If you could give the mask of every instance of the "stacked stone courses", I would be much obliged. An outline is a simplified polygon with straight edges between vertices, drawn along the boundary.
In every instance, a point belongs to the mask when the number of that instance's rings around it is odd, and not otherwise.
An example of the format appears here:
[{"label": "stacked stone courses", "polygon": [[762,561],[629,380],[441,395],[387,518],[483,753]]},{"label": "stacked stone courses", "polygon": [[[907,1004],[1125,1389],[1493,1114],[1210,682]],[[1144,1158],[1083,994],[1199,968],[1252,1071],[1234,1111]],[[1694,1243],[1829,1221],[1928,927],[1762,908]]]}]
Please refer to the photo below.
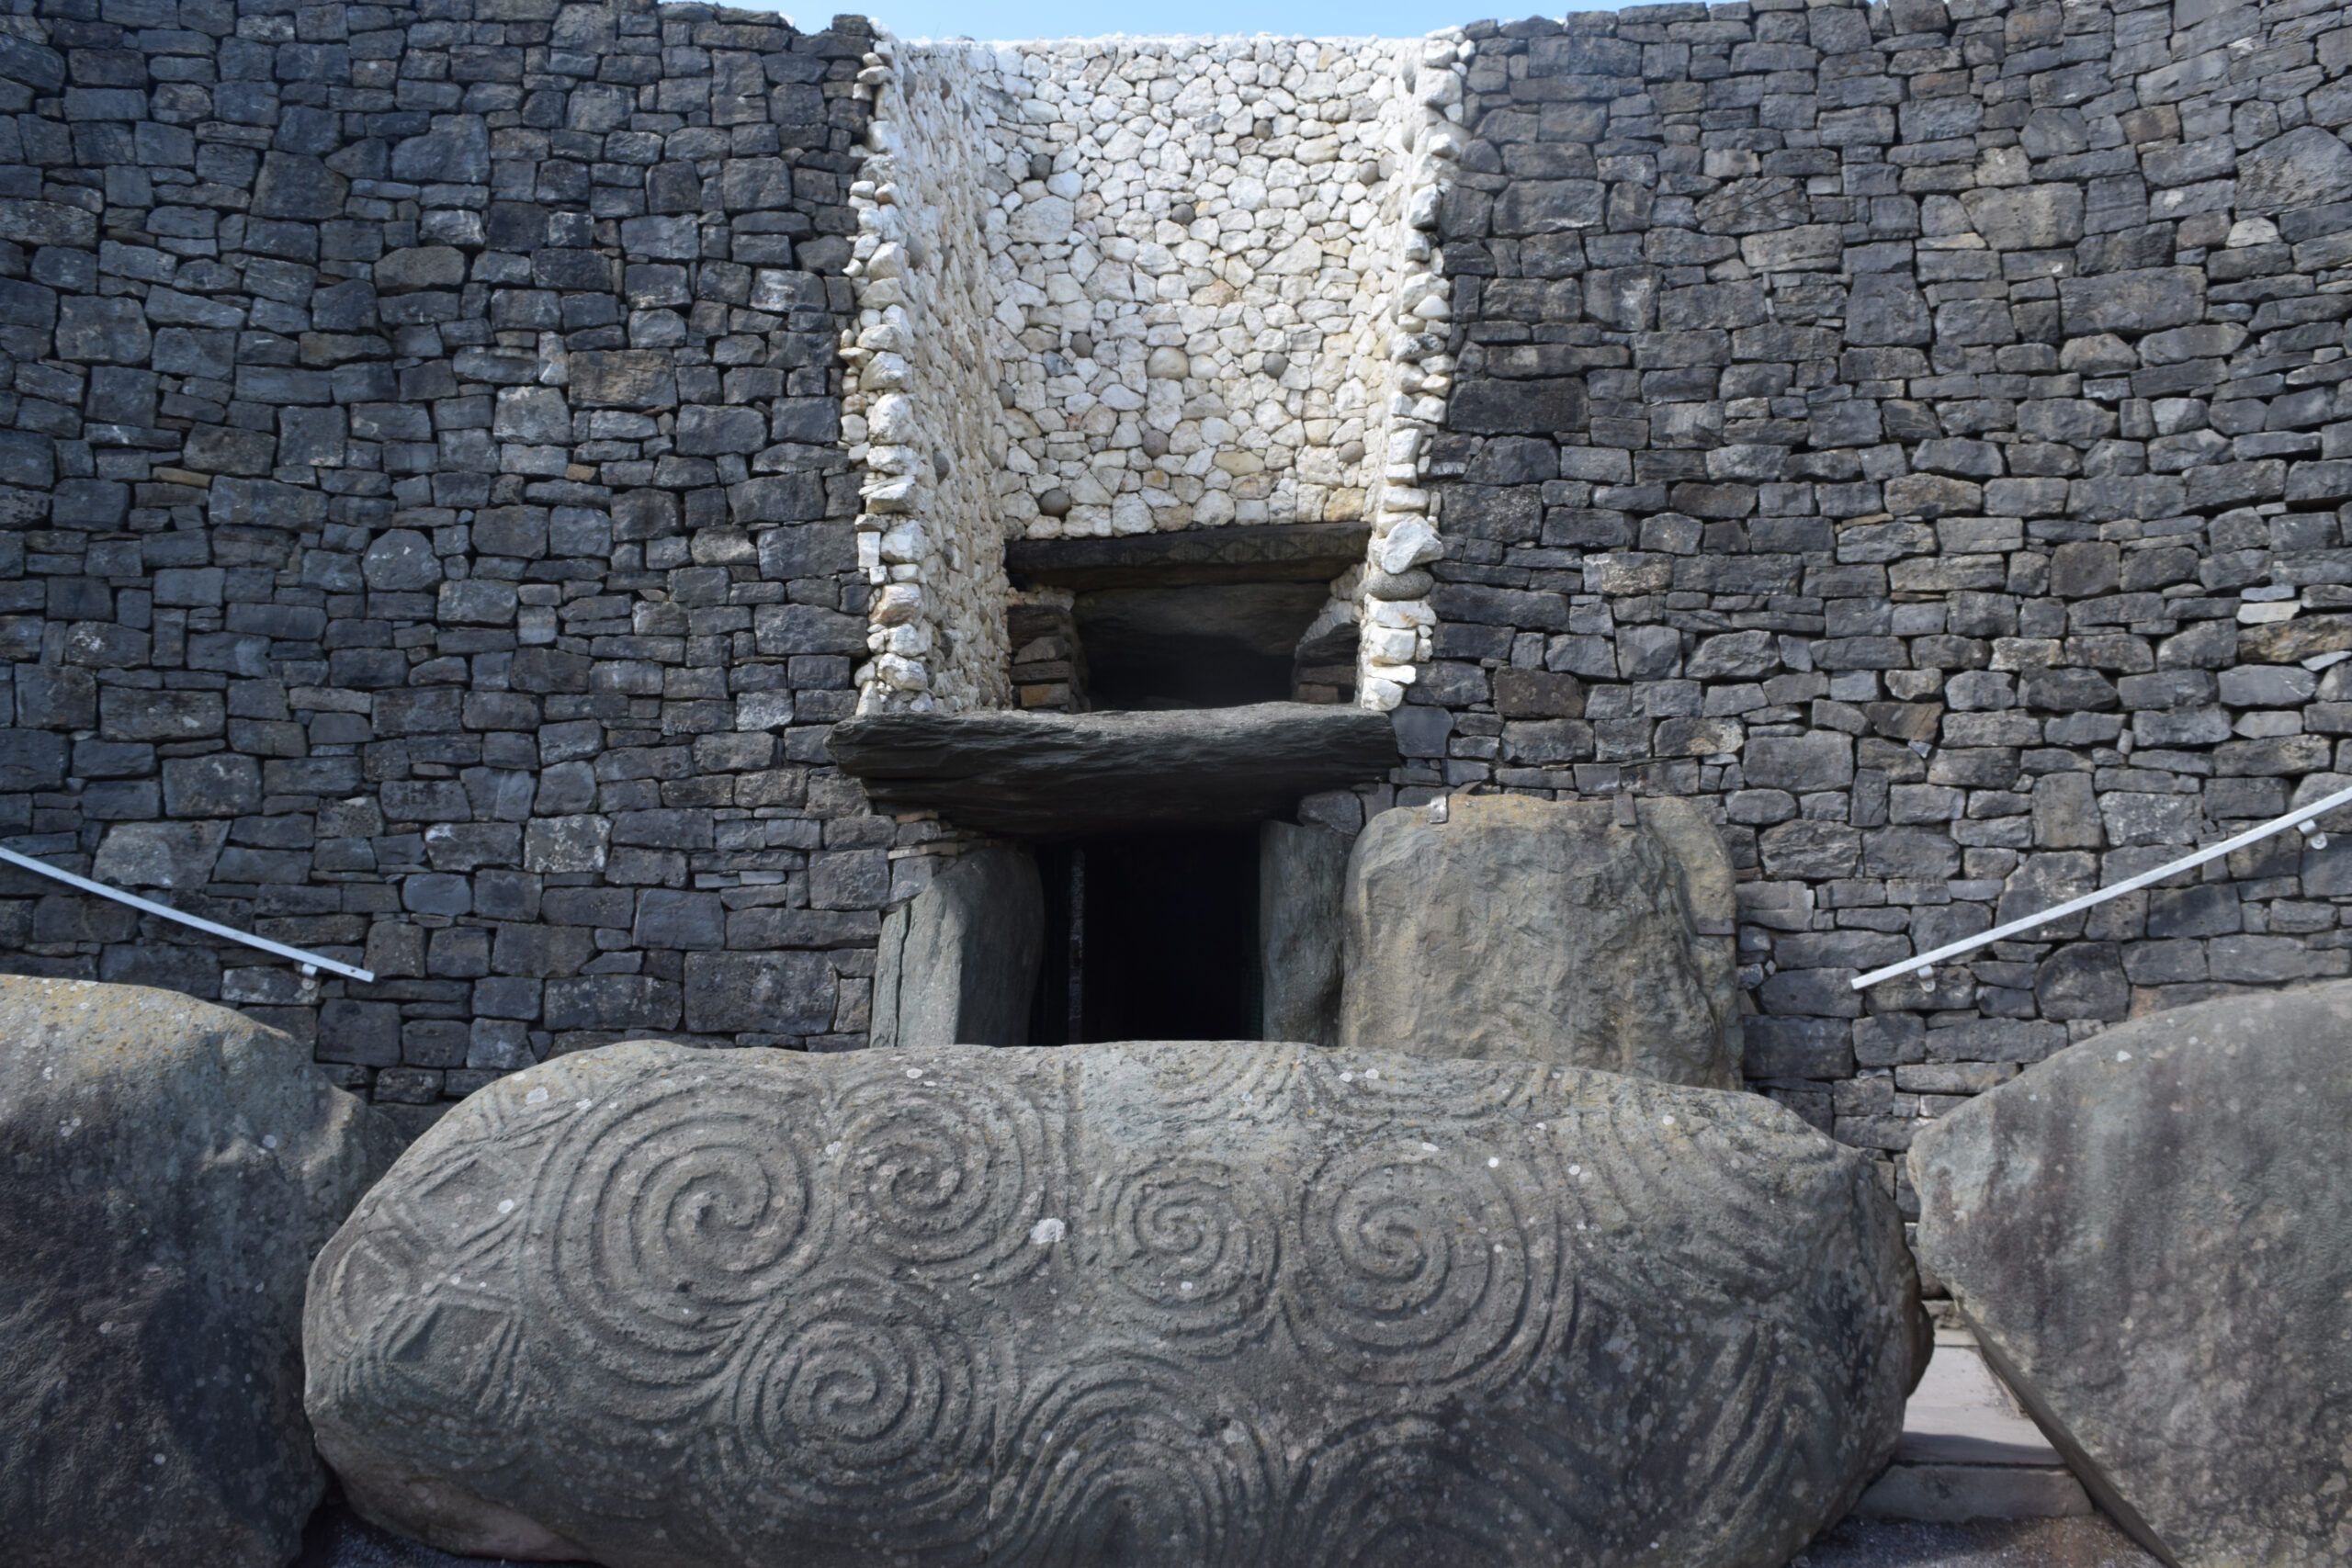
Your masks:
[{"label": "stacked stone courses", "polygon": [[848,546],[856,482],[836,444],[854,154],[865,113],[854,84],[866,24],[806,35],[772,16],[692,6],[454,0],[411,6],[43,0],[15,7],[0,47],[0,304],[6,389],[0,581],[11,682],[0,751],[0,829],[9,845],[231,924],[372,967],[376,984],[347,987],[11,873],[0,933],[13,968],[169,987],[230,1003],[315,1040],[320,1057],[382,1100],[432,1102],[551,1052],[645,1032],[820,1044],[859,1039],[891,832],[823,762],[824,725],[851,709],[865,605]]},{"label": "stacked stone courses", "polygon": [[[987,180],[949,186],[938,130],[1007,71],[1061,93],[1105,74],[1063,46],[896,46],[856,17],[807,33],[771,15],[628,1],[445,0],[422,6],[38,0],[0,28],[0,844],[376,970],[372,986],[324,979],[11,872],[0,886],[0,963],[23,971],[169,986],[291,1028],[376,1100],[426,1109],[548,1054],[632,1035],[827,1048],[864,1043],[877,920],[968,834],[873,813],[824,747],[899,627],[946,706],[1012,703],[994,544],[1045,528],[1057,449],[1012,416],[1111,341],[1146,406],[1110,419],[1103,472],[1136,472],[1119,420],[1260,377],[1320,421],[1289,472],[1319,515],[1385,474],[1414,497],[1410,679],[1388,683],[1406,766],[1364,795],[1315,796],[1303,815],[1339,829],[1445,789],[1690,796],[1717,817],[1737,868],[1748,1077],[1849,1143],[1892,1155],[1929,1117],[2113,1020],[2233,989],[2352,973],[2352,850],[2279,836],[2194,875],[1860,995],[1851,976],[2136,873],[2352,781],[2352,11],[2324,4],[1678,5],[1464,28],[1394,54],[1416,69],[1368,107],[1442,149],[1442,178],[1387,162],[1416,290],[1292,290],[1333,353],[1225,338],[1156,321],[1135,342],[1090,332],[1134,316],[1053,278],[987,353],[858,341],[865,262],[910,236],[911,321],[956,321],[1025,287],[1011,229],[1022,208],[1141,191],[1153,243],[1193,243],[1255,165],[1197,193],[1183,158],[1122,173],[1113,125],[1000,115]],[[872,400],[844,380],[843,344],[973,392],[906,444],[908,493],[938,494],[899,581],[858,558]],[[1249,55],[1285,84],[1309,54],[1271,42]],[[1153,527],[1243,522],[1184,502]]]},{"label": "stacked stone courses", "polygon": [[2352,16],[2336,5],[1821,5],[1666,6],[1471,29],[1469,146],[1442,227],[1460,369],[1437,477],[1450,555],[1437,569],[1438,649],[1400,716],[1413,785],[1709,796],[1739,866],[1749,1077],[1850,1144],[1894,1152],[1928,1117],[2109,1021],[2241,987],[2346,974],[2352,855],[2278,836],[2188,877],[1860,996],[1850,977],[2148,868],[2347,782],[2337,737],[2352,732],[2352,563],[2341,521],[2352,478],[2345,317],[2352,306]]}]

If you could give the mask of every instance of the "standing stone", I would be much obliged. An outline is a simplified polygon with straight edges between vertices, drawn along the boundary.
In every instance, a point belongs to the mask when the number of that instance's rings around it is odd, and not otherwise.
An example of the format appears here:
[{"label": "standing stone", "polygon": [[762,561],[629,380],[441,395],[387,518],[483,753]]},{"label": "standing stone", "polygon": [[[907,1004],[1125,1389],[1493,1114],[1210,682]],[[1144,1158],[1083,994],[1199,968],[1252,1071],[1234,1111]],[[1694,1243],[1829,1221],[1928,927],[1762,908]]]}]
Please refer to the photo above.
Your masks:
[{"label": "standing stone", "polygon": [[1849,1506],[1891,1453],[1926,1345],[1900,1220],[1868,1163],[1770,1102],[1554,1066],[1235,1042],[841,1053],[708,1052],[643,1041],[562,1056],[479,1090],[429,1130],[320,1257],[305,1317],[309,1410],[349,1497],[377,1522],[462,1553],[590,1558],[611,1568],[749,1568],[754,1564],[1484,1564],[1745,1568],[1782,1562]]},{"label": "standing stone", "polygon": [[1043,952],[1044,909],[1042,886],[1034,857],[1025,848],[993,844],[956,858],[917,897],[885,917],[877,953],[870,1043],[876,1046],[1013,1045],[1028,1043],[1031,1003]]},{"label": "standing stone", "polygon": [[1709,821],[1690,804],[1671,798],[1639,802],[1637,822],[1621,826],[1613,802],[1553,802],[1500,795],[1452,798],[1445,821],[1433,823],[1427,809],[1398,808],[1374,818],[1351,852],[1346,897],[1346,973],[1339,1043],[1452,1056],[1544,1060],[1709,1088],[1739,1088],[1741,1048],[1733,934],[1733,883],[1728,859]]},{"label": "standing stone", "polygon": [[2352,982],[2170,1009],[2108,1030],[1924,1127],[1908,1157],[1921,1203],[1921,1257],[1951,1287],[1991,1358],[2102,1504],[2140,1540],[2181,1568],[2312,1568],[2352,1561]]},{"label": "standing stone", "polygon": [[1317,1044],[1335,1043],[1343,976],[1343,912],[1349,843],[1330,829],[1278,822],[1264,823],[1260,829],[1259,940],[1261,958],[1261,1037],[1270,1040],[1296,1040]]},{"label": "standing stone", "polygon": [[390,1126],[313,1072],[309,1045],[226,1010],[159,989],[0,976],[0,1558],[19,1568],[115,1568],[164,1562],[187,1568],[277,1568],[290,1559],[324,1483],[302,1412],[300,1315],[310,1260],[395,1151]]}]

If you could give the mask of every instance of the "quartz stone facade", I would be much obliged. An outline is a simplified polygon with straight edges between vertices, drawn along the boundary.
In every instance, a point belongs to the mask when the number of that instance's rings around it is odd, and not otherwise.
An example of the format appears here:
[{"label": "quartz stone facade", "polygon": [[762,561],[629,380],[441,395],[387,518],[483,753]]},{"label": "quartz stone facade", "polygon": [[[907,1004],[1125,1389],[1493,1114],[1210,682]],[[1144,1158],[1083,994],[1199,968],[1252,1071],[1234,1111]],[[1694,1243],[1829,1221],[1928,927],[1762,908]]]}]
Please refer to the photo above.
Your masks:
[{"label": "quartz stone facade", "polygon": [[1438,553],[1420,468],[1444,403],[1448,300],[1429,236],[1460,140],[1462,46],[1445,35],[1426,40],[1132,39],[999,45],[876,43],[864,78],[876,94],[867,180],[859,186],[857,382],[844,434],[867,474],[860,556],[876,590],[864,705],[962,708],[1002,705],[1007,682],[1001,541],[1302,522],[1373,521],[1373,562],[1334,590],[1362,609],[1365,701],[1392,708],[1430,646],[1422,563]]}]

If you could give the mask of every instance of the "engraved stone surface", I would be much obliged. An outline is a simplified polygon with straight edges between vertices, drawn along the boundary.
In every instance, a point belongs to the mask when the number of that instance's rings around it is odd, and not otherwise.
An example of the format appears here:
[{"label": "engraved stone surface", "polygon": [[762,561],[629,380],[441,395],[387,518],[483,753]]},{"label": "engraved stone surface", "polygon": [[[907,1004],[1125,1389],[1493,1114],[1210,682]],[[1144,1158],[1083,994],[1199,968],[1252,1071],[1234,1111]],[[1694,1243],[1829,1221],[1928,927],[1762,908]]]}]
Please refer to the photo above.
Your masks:
[{"label": "engraved stone surface", "polygon": [[312,1067],[310,1044],[219,1007],[147,987],[0,976],[0,1559],[17,1568],[120,1568],[155,1562],[195,1568],[277,1568],[291,1558],[324,1483],[302,1413],[299,1325],[309,1263],[397,1146],[390,1124]]},{"label": "engraved stone surface", "polygon": [[1442,822],[1421,808],[1395,808],[1374,818],[1350,859],[1346,909],[1346,968],[1339,1043],[1452,1056],[1537,1059],[1715,1089],[1739,1086],[1741,1056],[1731,864],[1702,810],[1681,799],[1644,800],[1627,821],[1611,801],[1555,802],[1500,795],[1453,797]]},{"label": "engraved stone surface", "polygon": [[852,1053],[707,1052],[642,1041],[559,1058],[485,1088],[421,1138],[319,1258],[305,1324],[310,1407],[322,1447],[364,1514],[451,1551],[594,1559],[614,1568],[901,1562],[1641,1564],[1731,1568],[1781,1562],[1848,1507],[1891,1452],[1925,1338],[1897,1216],[1864,1162],[1767,1101],[1528,1063],[1437,1061],[1283,1044],[1193,1043]]},{"label": "engraved stone surface", "polygon": [[1965,1310],[1987,1355],[2118,1522],[2177,1568],[2316,1568],[2352,1561],[2352,982],[2240,996],[2159,1012],[2106,1030],[1926,1125],[1909,1155],[1921,1205],[1920,1253]]}]

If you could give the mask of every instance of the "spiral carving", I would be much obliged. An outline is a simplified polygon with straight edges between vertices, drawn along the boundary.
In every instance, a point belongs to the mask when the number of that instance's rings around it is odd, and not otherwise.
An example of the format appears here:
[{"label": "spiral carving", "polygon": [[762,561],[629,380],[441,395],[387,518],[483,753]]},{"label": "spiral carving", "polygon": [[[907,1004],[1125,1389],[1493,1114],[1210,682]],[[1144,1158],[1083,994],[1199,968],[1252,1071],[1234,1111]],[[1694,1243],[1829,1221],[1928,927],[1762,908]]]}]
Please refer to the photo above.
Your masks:
[{"label": "spiral carving", "polygon": [[986,1525],[991,1403],[996,1381],[987,1349],[956,1327],[952,1307],[917,1287],[861,1273],[803,1284],[762,1314],[749,1334],[719,1420],[707,1479],[709,1495],[730,1499],[728,1533],[750,1561],[801,1561],[812,1545],[870,1546],[876,1527],[934,1560],[978,1540]]},{"label": "spiral carving", "polygon": [[1354,1121],[1393,1121],[1418,1125],[1476,1125],[1506,1111],[1537,1103],[1558,1078],[1558,1069],[1539,1063],[1417,1061],[1408,1066],[1364,1054],[1313,1054],[1300,1064],[1301,1091],[1319,1113]]},{"label": "spiral carving", "polygon": [[582,1367],[607,1368],[668,1410],[697,1404],[706,1381],[721,1372],[749,1313],[789,1287],[820,1241],[810,1156],[822,1109],[819,1096],[778,1075],[716,1066],[707,1073],[655,1080],[582,1112],[541,1166],[532,1208],[544,1225],[547,1262],[531,1278],[549,1297],[550,1318],[588,1357]]},{"label": "spiral carving", "polygon": [[[1238,1047],[1218,1043],[1156,1043],[1131,1048],[1135,1054],[1122,1066],[1129,1071],[1140,1062],[1153,1099],[1183,1119],[1216,1122],[1274,1120],[1291,1113],[1305,1067],[1301,1059],[1307,1054],[1292,1045]],[[1102,1073],[1105,1068],[1088,1064],[1090,1073]]]},{"label": "spiral carving", "polygon": [[778,1563],[1427,1564],[1779,1561],[1826,1520],[1893,1440],[1905,1393],[1898,1222],[1852,1161],[1770,1108],[1598,1075],[1274,1046],[887,1051],[841,1058],[635,1044],[551,1062],[453,1111],[385,1178],[321,1258],[305,1322],[312,1427],[331,1461],[418,1483],[376,1501],[413,1534],[446,1529],[452,1492],[614,1562],[749,1568]]},{"label": "spiral carving", "polygon": [[1549,1218],[1539,1190],[1519,1190],[1500,1174],[1501,1156],[1478,1145],[1397,1139],[1348,1148],[1325,1163],[1301,1190],[1301,1265],[1288,1301],[1303,1343],[1341,1376],[1377,1383],[1447,1387],[1471,1381],[1490,1388],[1511,1379],[1533,1358],[1542,1336],[1538,1281],[1548,1287]]},{"label": "spiral carving", "polygon": [[1140,1318],[1155,1331],[1212,1350],[1229,1348],[1261,1331],[1269,1317],[1282,1256],[1277,1207],[1261,1179],[1209,1156],[1182,1156],[1134,1163],[1115,1173],[1099,1192],[1091,1234],[1097,1238],[1099,1261],[1131,1300]]},{"label": "spiral carving", "polygon": [[1043,1216],[1048,1183],[1048,1138],[1039,1108],[1017,1087],[974,1066],[934,1063],[924,1067],[869,1069],[842,1090],[836,1134],[844,1223],[876,1256],[928,1278],[995,1280],[1019,1276],[1042,1264],[1047,1254],[1031,1242],[1031,1233]]},{"label": "spiral carving", "polygon": [[1154,1562],[1217,1565],[1256,1564],[1272,1560],[1266,1533],[1280,1490],[1276,1458],[1252,1419],[1203,1404],[1199,1374],[1184,1365],[1148,1354],[1107,1348],[1084,1364],[1057,1368],[1029,1392],[1011,1428],[1007,1467],[995,1490],[992,1560],[1037,1564]]},{"label": "spiral carving", "polygon": [[1578,1517],[1574,1489],[1561,1486],[1562,1477],[1577,1475],[1577,1456],[1544,1453],[1541,1425],[1501,1424],[1467,1445],[1459,1430],[1418,1415],[1386,1415],[1365,1420],[1332,1434],[1305,1458],[1289,1500],[1282,1562],[1301,1568],[1419,1568],[1437,1563],[1469,1565],[1538,1561],[1582,1561],[1569,1546],[1608,1522]]}]

